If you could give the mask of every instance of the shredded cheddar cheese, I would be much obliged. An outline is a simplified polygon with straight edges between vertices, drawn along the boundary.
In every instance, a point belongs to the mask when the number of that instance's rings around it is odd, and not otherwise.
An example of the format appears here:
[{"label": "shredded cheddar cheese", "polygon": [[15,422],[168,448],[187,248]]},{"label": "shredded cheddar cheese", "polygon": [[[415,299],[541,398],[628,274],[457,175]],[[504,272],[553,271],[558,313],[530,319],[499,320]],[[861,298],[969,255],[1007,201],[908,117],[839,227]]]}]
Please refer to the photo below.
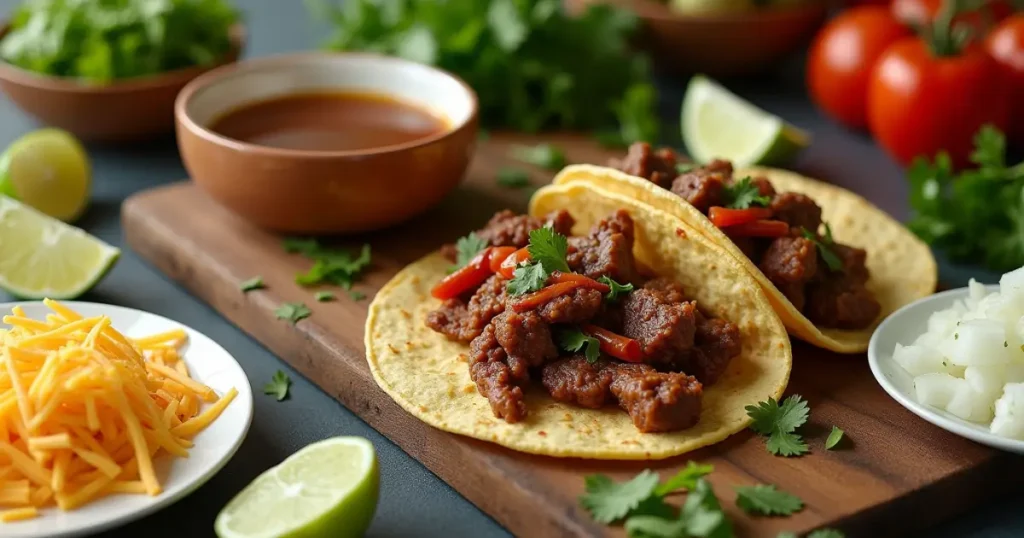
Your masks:
[{"label": "shredded cheddar cheese", "polygon": [[41,320],[29,319],[19,306],[1,320],[12,328],[0,331],[0,523],[38,517],[38,509],[52,504],[69,511],[108,494],[159,494],[162,488],[154,469],[153,458],[168,455],[187,457],[192,437],[214,422],[238,393],[233,388],[219,398],[212,389],[193,379],[178,352],[188,336],[180,329],[133,340],[113,328],[109,316],[85,318],[62,304],[47,299],[45,303],[53,312]]}]

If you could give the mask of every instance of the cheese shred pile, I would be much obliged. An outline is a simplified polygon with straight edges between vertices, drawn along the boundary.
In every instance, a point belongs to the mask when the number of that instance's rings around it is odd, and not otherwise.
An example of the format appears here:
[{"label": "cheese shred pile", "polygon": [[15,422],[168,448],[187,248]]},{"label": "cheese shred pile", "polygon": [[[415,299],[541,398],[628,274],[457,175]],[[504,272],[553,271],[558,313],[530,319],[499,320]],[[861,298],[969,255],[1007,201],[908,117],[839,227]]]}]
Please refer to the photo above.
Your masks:
[{"label": "cheese shred pile", "polygon": [[38,509],[52,504],[69,511],[105,495],[124,493],[158,495],[162,487],[154,471],[153,458],[163,452],[187,458],[192,438],[217,418],[238,393],[234,388],[219,398],[212,389],[192,379],[178,352],[188,336],[180,329],[137,339],[128,338],[113,328],[109,316],[86,318],[53,300],[43,301],[53,311],[42,320],[29,319],[19,306],[1,320],[12,328],[0,331],[0,523],[36,517]]}]

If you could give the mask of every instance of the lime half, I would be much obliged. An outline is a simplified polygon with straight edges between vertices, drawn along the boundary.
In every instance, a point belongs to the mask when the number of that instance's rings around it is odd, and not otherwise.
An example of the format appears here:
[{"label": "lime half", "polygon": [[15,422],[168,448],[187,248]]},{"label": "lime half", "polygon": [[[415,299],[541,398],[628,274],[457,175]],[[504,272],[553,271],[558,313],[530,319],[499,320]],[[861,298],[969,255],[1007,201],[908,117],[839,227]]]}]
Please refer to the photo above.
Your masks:
[{"label": "lime half", "polygon": [[808,134],[747,102],[706,77],[698,75],[691,79],[683,101],[681,123],[682,137],[692,158],[701,163],[705,163],[717,158],[729,160],[738,168],[758,164],[768,165],[784,163],[809,144]]},{"label": "lime half", "polygon": [[77,228],[66,224],[5,196],[0,195],[0,287],[17,297],[29,299],[51,298],[58,299],[72,299],[84,293],[103,277],[119,256],[119,250]]},{"label": "lime half", "polygon": [[0,192],[25,203],[52,217],[69,222],[79,217],[87,207],[90,189],[91,173],[88,157],[83,147],[71,134],[61,130],[49,128],[28,133],[11,144],[0,157]]},{"label": "lime half", "polygon": [[362,536],[373,518],[379,494],[379,478],[376,457],[372,444],[365,439],[356,437],[336,437],[309,445],[259,476],[225,506],[215,521],[215,532],[221,538],[279,538],[320,537],[345,538]]}]

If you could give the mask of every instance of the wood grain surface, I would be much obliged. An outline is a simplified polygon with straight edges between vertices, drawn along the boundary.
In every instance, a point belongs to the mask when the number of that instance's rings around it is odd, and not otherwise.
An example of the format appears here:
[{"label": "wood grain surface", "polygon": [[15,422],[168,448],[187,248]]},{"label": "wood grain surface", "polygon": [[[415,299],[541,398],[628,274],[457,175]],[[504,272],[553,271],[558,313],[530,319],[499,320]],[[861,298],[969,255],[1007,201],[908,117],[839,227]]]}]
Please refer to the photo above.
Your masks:
[{"label": "wood grain surface", "polygon": [[[746,430],[721,443],[678,458],[654,462],[605,462],[532,456],[432,429],[405,412],[375,385],[364,358],[363,329],[368,301],[354,302],[341,292],[337,302],[315,303],[312,290],[295,285],[294,277],[312,262],[282,251],[281,238],[251,227],[215,204],[189,183],[180,183],[137,194],[125,202],[122,215],[126,239],[134,251],[231,320],[421,462],[516,535],[526,537],[623,536],[622,528],[595,524],[578,505],[585,474],[602,472],[623,480],[647,467],[670,475],[691,459],[716,465],[710,479],[741,536],[773,538],[781,531],[804,532],[824,526],[840,528],[850,536],[897,536],[936,523],[1022,484],[1023,459],[988,449],[927,424],[892,401],[873,380],[864,355],[838,356],[794,341],[794,370],[788,393],[804,395],[813,412],[803,432],[813,452],[801,458],[774,457],[765,450],[763,439]],[[502,136],[481,143],[465,183],[432,212],[396,229],[335,241],[340,247],[372,243],[373,267],[355,288],[371,296],[401,267],[446,242],[482,225],[495,210],[507,207],[523,211],[531,190],[549,180],[552,173],[533,170],[532,188],[513,190],[497,186],[494,180],[499,167],[520,166],[507,158],[509,144],[537,140]],[[789,518],[755,518],[735,508],[733,486],[770,483],[801,497],[807,505],[803,511]],[[565,136],[546,138],[566,149],[572,162],[604,162],[610,154],[581,138]],[[294,326],[273,316],[275,307],[289,301],[304,302],[314,313]],[[824,451],[824,441],[833,423],[847,431],[840,450]],[[238,284],[258,274],[268,288],[243,294]]]}]

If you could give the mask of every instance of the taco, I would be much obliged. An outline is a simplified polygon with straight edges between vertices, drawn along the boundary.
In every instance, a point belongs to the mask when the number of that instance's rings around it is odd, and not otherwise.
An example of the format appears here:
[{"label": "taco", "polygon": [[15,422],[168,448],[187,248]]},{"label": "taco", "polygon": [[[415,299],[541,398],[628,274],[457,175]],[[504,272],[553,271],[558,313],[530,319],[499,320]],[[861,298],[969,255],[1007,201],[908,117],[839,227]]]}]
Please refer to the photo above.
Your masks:
[{"label": "taco", "polygon": [[369,309],[365,335],[368,363],[377,384],[408,412],[434,427],[498,444],[519,451],[553,456],[610,459],[662,459],[717,442],[747,426],[746,406],[783,394],[793,361],[787,331],[750,274],[723,249],[668,214],[628,198],[583,184],[543,187],[532,197],[529,216],[500,211],[481,229],[403,269],[379,291]]},{"label": "taco", "polygon": [[904,305],[934,292],[937,281],[936,263],[930,249],[893,218],[852,192],[783,170],[756,168],[734,172],[730,162],[717,160],[701,167],[685,163],[670,149],[653,150],[647,143],[632,145],[626,157],[605,167],[579,165],[567,167],[554,179],[555,184],[583,183],[630,197],[682,220],[722,247],[743,264],[762,287],[791,334],[818,346],[841,353],[864,352],[875,327],[885,316]]}]

